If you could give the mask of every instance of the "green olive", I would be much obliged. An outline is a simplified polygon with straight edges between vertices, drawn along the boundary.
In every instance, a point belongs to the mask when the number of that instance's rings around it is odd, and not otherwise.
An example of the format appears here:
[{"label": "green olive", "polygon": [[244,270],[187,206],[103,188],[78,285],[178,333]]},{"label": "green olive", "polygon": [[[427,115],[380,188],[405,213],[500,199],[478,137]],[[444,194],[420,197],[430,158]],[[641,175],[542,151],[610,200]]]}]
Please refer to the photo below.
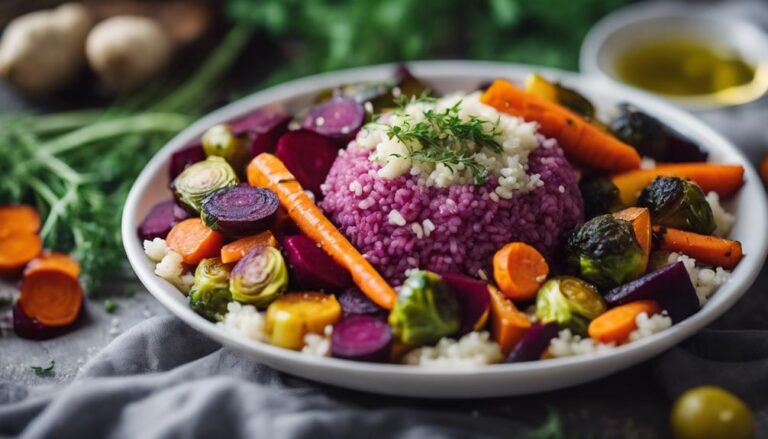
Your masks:
[{"label": "green olive", "polygon": [[713,386],[700,386],[687,391],[678,398],[672,409],[670,421],[673,434],[678,439],[746,439],[755,437],[755,427],[752,413],[743,401],[733,394],[719,387]]}]

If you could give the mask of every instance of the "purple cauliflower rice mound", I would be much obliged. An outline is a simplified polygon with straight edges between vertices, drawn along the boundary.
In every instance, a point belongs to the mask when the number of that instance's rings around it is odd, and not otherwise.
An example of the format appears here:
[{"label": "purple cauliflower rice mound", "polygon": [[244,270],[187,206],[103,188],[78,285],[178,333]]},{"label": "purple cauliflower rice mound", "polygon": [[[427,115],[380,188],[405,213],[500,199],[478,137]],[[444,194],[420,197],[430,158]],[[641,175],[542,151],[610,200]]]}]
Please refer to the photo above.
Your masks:
[{"label": "purple cauliflower rice mound", "polygon": [[[545,140],[539,135],[539,147],[532,151],[528,159],[529,174],[539,174],[544,184],[531,192],[515,194],[511,199],[492,200],[489,196],[497,185],[493,176],[483,185],[456,185],[443,188],[418,185],[416,177],[407,174],[393,179],[380,178],[376,173],[380,166],[368,159],[371,152],[351,146],[336,159],[322,188],[324,196],[320,206],[340,230],[374,267],[392,284],[401,285],[407,269],[418,268],[438,272],[453,272],[478,277],[481,268],[490,276],[493,254],[507,243],[521,241],[530,244],[549,259],[555,254],[562,236],[583,221],[583,202],[578,186],[576,173],[554,140]],[[394,208],[407,221],[404,226],[390,224],[389,215]],[[423,232],[425,219],[431,221],[435,229],[419,238],[415,229]]]}]

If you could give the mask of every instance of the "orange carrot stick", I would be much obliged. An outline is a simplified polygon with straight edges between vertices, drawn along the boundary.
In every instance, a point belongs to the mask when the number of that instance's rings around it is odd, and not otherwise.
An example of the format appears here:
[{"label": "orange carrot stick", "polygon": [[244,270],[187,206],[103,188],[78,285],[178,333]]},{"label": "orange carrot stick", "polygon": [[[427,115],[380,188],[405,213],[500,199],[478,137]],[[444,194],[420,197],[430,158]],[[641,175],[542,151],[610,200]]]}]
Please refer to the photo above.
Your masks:
[{"label": "orange carrot stick", "polygon": [[266,245],[277,248],[279,243],[271,232],[268,230],[261,233],[234,241],[225,245],[221,249],[221,259],[223,264],[233,263],[238,261],[244,257],[250,250],[259,245]]},{"label": "orange carrot stick", "polygon": [[202,259],[215,257],[219,256],[223,245],[224,239],[222,234],[207,227],[200,218],[190,218],[179,223],[174,226],[169,233],[166,239],[168,247],[181,255],[184,263],[190,265],[197,265]]},{"label": "orange carrot stick", "polygon": [[500,111],[524,118],[525,120],[538,122],[540,132],[546,136],[556,138],[569,159],[580,164],[601,170],[615,172],[635,169],[640,166],[640,157],[635,149],[595,127],[574,113],[542,97],[527,93],[505,80],[496,80],[481,97],[482,102],[495,108]]},{"label": "orange carrot stick", "polygon": [[588,332],[591,338],[602,343],[622,343],[627,340],[631,332],[637,328],[636,321],[637,316],[644,312],[649,316],[661,312],[660,306],[655,302],[651,300],[642,300],[624,304],[611,309],[602,314],[591,321],[588,328]]},{"label": "orange carrot stick", "polygon": [[18,304],[26,315],[48,326],[65,326],[73,323],[79,314],[83,299],[83,293],[79,282],[68,274],[61,271],[40,269],[25,277],[22,283]]},{"label": "orange carrot stick", "polygon": [[654,226],[653,230],[659,239],[660,248],[667,251],[683,253],[695,259],[699,262],[729,269],[735,268],[743,256],[741,242],[670,228]]},{"label": "orange carrot stick", "polygon": [[6,205],[0,207],[0,236],[14,232],[23,232],[35,234],[39,231],[41,223],[40,216],[34,207],[26,205]]},{"label": "orange carrot stick", "polygon": [[309,198],[295,178],[278,158],[271,154],[263,153],[252,160],[247,170],[248,180],[251,185],[269,188],[277,194],[282,205],[303,233],[318,244],[338,263],[349,271],[358,287],[375,303],[385,309],[391,309],[396,299],[396,292],[381,276],[375,269],[354,247],[323,214],[313,201]]},{"label": "orange carrot stick", "polygon": [[26,232],[13,232],[0,236],[0,275],[4,275],[9,276],[18,275],[28,263],[41,254],[43,245],[42,240],[36,233]]},{"label": "orange carrot stick", "polygon": [[704,192],[714,191],[724,198],[733,195],[743,184],[744,168],[740,165],[732,165],[701,162],[694,163],[663,164],[651,169],[644,169],[631,171],[613,176],[612,180],[618,189],[621,202],[626,206],[634,205],[640,192],[658,176],[674,176],[689,179],[698,184]]},{"label": "orange carrot stick", "polygon": [[79,278],[80,270],[80,266],[79,262],[68,255],[61,253],[45,251],[42,255],[32,260],[27,266],[24,271],[24,276],[30,275],[37,271],[48,270],[60,271],[71,276],[72,278],[77,280]]},{"label": "orange carrot stick", "polygon": [[546,279],[550,269],[545,259],[536,249],[529,245],[521,242],[514,242],[506,245],[495,254],[493,260],[493,269],[494,277],[500,290],[509,298],[513,300],[529,300],[534,298],[540,286]]},{"label": "orange carrot stick", "polygon": [[532,324],[524,313],[518,310],[512,302],[504,296],[502,292],[491,286],[489,286],[491,301],[491,329],[492,339],[498,343],[501,348],[504,355],[508,355],[514,348]]},{"label": "orange carrot stick", "polygon": [[629,207],[613,214],[614,217],[628,221],[632,224],[638,242],[644,253],[643,272],[647,269],[650,256],[652,228],[651,227],[651,217],[648,208]]}]

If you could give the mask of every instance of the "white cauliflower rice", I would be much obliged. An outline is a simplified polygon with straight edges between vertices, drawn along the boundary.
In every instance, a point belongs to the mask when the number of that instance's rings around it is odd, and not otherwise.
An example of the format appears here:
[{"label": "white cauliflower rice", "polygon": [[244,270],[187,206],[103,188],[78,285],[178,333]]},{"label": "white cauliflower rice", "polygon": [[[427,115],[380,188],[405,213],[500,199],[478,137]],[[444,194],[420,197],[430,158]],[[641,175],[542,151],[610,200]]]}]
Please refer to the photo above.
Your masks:
[{"label": "white cauliflower rice", "polygon": [[490,334],[485,331],[482,332],[470,332],[457,340],[445,337],[441,339],[434,347],[424,347],[413,350],[403,357],[402,362],[406,364],[432,368],[451,369],[471,368],[500,362],[503,358],[501,350],[498,344],[490,340]]},{"label": "white cauliflower rice", "polygon": [[185,273],[182,256],[170,249],[167,245],[166,241],[160,238],[156,238],[152,241],[146,240],[143,243],[145,253],[152,261],[157,262],[155,270],[155,274],[169,282],[175,286],[185,294],[189,292],[194,282],[194,275],[190,272]]},{"label": "white cauliflower rice", "polygon": [[668,260],[669,265],[680,260],[683,263],[691,278],[701,305],[703,306],[719,287],[730,279],[731,272],[720,267],[713,267],[715,268],[696,266],[696,260],[684,254],[670,253]]}]

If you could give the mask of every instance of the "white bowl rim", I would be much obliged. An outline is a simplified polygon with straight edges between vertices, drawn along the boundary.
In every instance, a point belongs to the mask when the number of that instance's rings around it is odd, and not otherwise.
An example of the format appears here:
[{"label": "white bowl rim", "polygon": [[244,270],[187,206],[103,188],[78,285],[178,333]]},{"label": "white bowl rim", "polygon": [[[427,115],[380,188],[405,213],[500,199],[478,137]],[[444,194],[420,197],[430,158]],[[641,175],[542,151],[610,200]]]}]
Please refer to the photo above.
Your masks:
[{"label": "white bowl rim", "polygon": [[[755,230],[756,253],[749,254],[735,270],[733,277],[721,290],[732,290],[719,296],[726,296],[718,306],[706,306],[694,315],[667,330],[647,338],[600,353],[523,363],[486,365],[478,368],[449,370],[414,367],[392,364],[365,363],[308,355],[233,335],[200,316],[173,296],[180,293],[171,285],[154,275],[135,233],[138,224],[135,218],[148,183],[159,172],[166,172],[166,164],[172,153],[190,142],[211,125],[230,119],[271,102],[312,91],[318,91],[336,84],[387,78],[396,64],[385,64],[320,74],[287,82],[250,95],[215,111],[197,121],[176,136],[152,158],[136,180],[127,198],[123,213],[121,231],[124,245],[130,264],[140,280],[155,297],[174,314],[189,325],[225,345],[248,352],[261,359],[274,359],[314,368],[335,369],[341,373],[362,374],[383,374],[435,380],[480,375],[503,377],[509,374],[555,371],[566,373],[569,368],[579,365],[606,366],[613,360],[652,350],[653,354],[643,356],[642,361],[680,342],[713,321],[733,305],[746,291],[759,273],[765,259],[768,246],[768,230],[761,226]],[[417,61],[408,63],[409,68],[418,76],[434,79],[465,74],[469,77],[502,77],[536,71],[562,79],[574,79],[612,90],[629,101],[639,103],[653,113],[653,109],[662,109],[702,137],[706,137],[729,157],[730,161],[737,162],[745,166],[745,185],[742,190],[759,183],[759,177],[742,153],[719,134],[691,115],[667,103],[631,88],[586,77],[570,72],[535,66],[493,62],[448,60],[444,61]],[[764,225],[768,220],[768,209],[764,197],[754,201],[752,221]]]}]

